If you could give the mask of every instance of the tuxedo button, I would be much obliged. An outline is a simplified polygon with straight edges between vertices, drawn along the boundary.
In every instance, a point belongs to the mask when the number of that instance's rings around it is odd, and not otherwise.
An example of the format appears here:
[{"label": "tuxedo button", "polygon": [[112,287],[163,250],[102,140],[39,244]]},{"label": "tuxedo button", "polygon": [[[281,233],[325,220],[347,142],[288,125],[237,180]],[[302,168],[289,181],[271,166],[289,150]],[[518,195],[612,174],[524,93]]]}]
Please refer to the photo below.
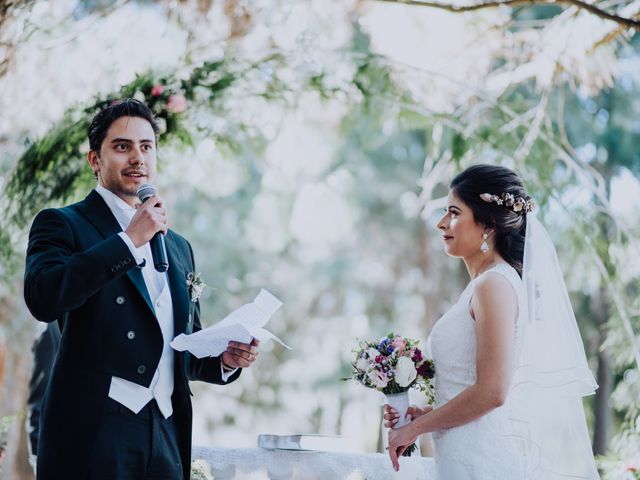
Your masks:
[{"label": "tuxedo button", "polygon": [[123,296],[117,296],[115,300],[118,305],[121,305],[125,303],[125,297]]},{"label": "tuxedo button", "polygon": [[118,269],[117,266],[112,266],[110,269],[111,271],[115,273]]},{"label": "tuxedo button", "polygon": [[130,258],[126,258],[124,261],[124,264],[127,265],[131,262],[131,259]]},{"label": "tuxedo button", "polygon": [[137,372],[140,374],[144,374],[146,371],[146,367],[145,365],[141,365],[137,367]]},{"label": "tuxedo button", "polygon": [[129,340],[133,340],[135,337],[135,333],[134,331],[131,331],[127,332],[127,337]]}]

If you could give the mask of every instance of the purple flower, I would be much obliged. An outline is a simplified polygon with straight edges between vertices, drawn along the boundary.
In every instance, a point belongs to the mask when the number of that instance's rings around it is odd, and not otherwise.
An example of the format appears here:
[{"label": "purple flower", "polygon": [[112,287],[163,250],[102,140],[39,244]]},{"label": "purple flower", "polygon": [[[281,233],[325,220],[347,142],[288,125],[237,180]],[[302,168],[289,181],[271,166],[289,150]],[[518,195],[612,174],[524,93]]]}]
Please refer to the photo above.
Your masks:
[{"label": "purple flower", "polygon": [[435,373],[433,362],[426,360],[421,365],[417,367],[417,371],[418,375],[422,376],[423,378],[430,379],[434,377]]},{"label": "purple flower", "polygon": [[381,340],[379,344],[378,349],[383,355],[389,355],[393,352],[393,348],[391,340],[387,337],[386,337]]},{"label": "purple flower", "polygon": [[413,354],[412,359],[416,364],[420,363],[424,358],[423,354],[422,354],[421,350],[420,350],[416,348]]}]

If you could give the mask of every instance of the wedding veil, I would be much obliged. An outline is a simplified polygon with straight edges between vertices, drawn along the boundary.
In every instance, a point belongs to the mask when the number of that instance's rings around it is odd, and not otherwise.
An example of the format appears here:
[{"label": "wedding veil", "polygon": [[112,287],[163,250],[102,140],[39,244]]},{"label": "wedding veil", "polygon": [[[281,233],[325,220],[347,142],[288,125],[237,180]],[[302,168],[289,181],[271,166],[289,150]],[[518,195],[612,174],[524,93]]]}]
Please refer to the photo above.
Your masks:
[{"label": "wedding veil", "polygon": [[517,358],[510,395],[510,417],[513,433],[526,459],[528,479],[543,480],[577,479],[599,479],[594,461],[581,398],[593,394],[597,386],[587,362],[583,345],[553,244],[546,230],[533,213],[527,213],[525,248],[522,274],[525,291],[525,308],[519,317],[521,322],[517,327]]}]

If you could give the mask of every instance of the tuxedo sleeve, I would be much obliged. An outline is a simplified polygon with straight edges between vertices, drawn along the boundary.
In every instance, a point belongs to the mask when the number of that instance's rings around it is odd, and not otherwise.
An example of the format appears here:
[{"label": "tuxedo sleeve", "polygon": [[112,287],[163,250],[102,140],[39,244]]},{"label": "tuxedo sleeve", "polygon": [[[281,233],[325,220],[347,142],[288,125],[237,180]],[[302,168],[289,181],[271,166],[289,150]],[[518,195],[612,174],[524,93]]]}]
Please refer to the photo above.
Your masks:
[{"label": "tuxedo sleeve", "polygon": [[47,209],[39,213],[34,220],[30,231],[26,259],[24,289],[25,301],[33,316],[39,320],[49,322],[61,317],[65,313],[73,310],[84,304],[88,298],[98,292],[108,282],[122,275],[135,266],[135,261],[125,242],[116,234],[109,237],[85,250],[79,251],[74,232],[67,217],[57,209]]},{"label": "tuxedo sleeve", "polygon": [[[200,380],[208,383],[221,384],[226,384],[235,381],[240,375],[242,369],[238,369],[225,380],[223,378],[222,372],[221,357],[207,357],[199,359],[187,352],[189,357],[188,366],[188,374],[189,380]],[[202,329],[200,319],[200,303],[197,299],[193,313],[193,333]],[[193,271],[196,271],[193,253],[191,246],[187,242],[189,249]]]}]

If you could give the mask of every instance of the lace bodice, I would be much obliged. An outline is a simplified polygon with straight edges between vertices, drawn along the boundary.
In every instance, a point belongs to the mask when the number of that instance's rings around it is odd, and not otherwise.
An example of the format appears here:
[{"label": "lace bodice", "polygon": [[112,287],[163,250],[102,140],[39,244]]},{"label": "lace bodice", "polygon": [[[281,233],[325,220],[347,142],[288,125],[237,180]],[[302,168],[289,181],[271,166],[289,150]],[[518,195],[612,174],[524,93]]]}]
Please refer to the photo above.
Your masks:
[{"label": "lace bodice", "polygon": [[[524,467],[509,436],[508,399],[505,404],[470,423],[433,433],[438,479],[475,480],[516,480],[524,478]],[[524,305],[524,290],[522,282],[515,269],[506,264],[498,264],[470,282],[457,301],[437,322],[429,339],[429,348],[435,364],[435,408],[439,408],[476,382],[476,341],[475,322],[470,313],[470,304],[475,284],[480,278],[493,272],[500,274],[508,279],[514,289],[504,295],[517,295],[519,308],[517,326],[520,321],[520,306]],[[518,345],[517,332],[512,340]]]}]

